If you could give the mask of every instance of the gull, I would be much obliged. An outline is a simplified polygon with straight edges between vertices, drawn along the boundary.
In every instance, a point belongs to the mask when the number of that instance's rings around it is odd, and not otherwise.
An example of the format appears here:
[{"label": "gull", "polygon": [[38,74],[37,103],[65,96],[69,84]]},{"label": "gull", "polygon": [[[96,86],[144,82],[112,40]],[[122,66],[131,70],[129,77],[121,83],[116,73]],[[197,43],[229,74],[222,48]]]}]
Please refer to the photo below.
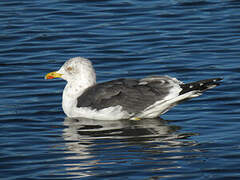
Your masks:
[{"label": "gull", "polygon": [[207,79],[189,83],[184,83],[176,79],[169,76],[150,76],[139,79],[125,79],[123,78],[105,82],[99,83],[96,82],[96,73],[90,60],[82,57],[74,57],[65,62],[61,68],[57,71],[48,73],[45,77],[45,79],[61,78],[67,81],[67,82],[62,95],[62,107],[65,114],[71,118],[79,118],[79,117],[98,120],[116,120],[125,119],[138,120],[148,118],[155,118],[163,114],[179,103],[186,100],[200,96],[205,91],[219,85],[219,81],[223,78],[217,78]]}]

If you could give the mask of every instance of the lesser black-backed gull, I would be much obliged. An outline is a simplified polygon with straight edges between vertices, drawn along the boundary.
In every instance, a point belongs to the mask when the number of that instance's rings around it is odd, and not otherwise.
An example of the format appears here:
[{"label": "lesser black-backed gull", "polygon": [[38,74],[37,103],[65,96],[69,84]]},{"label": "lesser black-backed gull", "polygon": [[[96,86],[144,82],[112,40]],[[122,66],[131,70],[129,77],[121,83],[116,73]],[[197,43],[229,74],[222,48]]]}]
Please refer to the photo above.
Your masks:
[{"label": "lesser black-backed gull", "polygon": [[91,119],[104,120],[135,119],[136,120],[146,118],[154,118],[166,112],[180,102],[201,95],[206,90],[214,87],[218,85],[221,78],[214,78],[185,84],[175,78],[167,76],[151,76],[140,79],[119,79],[96,84],[96,74],[91,62],[87,59],[80,57],[75,57],[65,62],[65,63],[58,71],[49,73],[45,77],[46,79],[61,78],[67,81],[67,83],[64,89],[62,99],[62,106],[65,113],[68,117],[82,117]]}]

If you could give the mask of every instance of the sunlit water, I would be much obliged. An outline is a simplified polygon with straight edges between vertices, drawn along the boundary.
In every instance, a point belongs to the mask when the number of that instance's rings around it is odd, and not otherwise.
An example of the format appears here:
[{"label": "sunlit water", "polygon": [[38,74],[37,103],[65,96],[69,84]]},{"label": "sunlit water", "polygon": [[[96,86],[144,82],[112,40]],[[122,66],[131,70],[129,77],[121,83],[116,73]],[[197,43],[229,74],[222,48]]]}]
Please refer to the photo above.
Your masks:
[{"label": "sunlit water", "polygon": [[[197,0],[143,1],[139,0],[93,1],[54,0],[50,1],[11,1],[0,1],[0,97],[1,101],[0,108],[0,163],[0,179],[125,179],[240,179],[240,145],[239,141],[240,117],[239,79],[240,67],[240,2],[227,0],[220,1],[210,0]],[[72,119],[66,118],[61,108],[61,95],[65,82],[60,80],[44,81],[44,75],[49,72],[57,70],[68,58],[82,56],[92,60],[97,73],[99,82],[125,77],[140,78],[150,75],[170,75],[187,82],[216,77],[224,77],[222,85],[208,91],[202,96],[186,102],[177,106],[160,118],[137,121],[98,121],[82,119]]]}]

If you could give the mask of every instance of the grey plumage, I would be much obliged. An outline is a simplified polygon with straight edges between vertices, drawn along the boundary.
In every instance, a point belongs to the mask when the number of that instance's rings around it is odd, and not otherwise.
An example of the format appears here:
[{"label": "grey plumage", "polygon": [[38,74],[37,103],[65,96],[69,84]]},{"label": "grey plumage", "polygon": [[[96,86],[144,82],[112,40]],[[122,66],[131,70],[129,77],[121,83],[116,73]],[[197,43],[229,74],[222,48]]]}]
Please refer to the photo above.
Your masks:
[{"label": "grey plumage", "polygon": [[99,110],[101,109],[119,105],[125,110],[130,113],[138,113],[142,111],[146,108],[152,105],[156,102],[164,99],[170,92],[173,87],[172,82],[178,84],[182,89],[179,95],[186,93],[190,91],[196,91],[200,93],[211,87],[209,86],[215,86],[219,84],[218,81],[222,79],[219,78],[204,80],[187,84],[184,84],[177,80],[166,76],[156,76],[154,77],[149,77],[142,79],[138,80],[134,79],[119,79],[107,82],[97,84],[93,86],[88,88],[77,100],[77,107],[88,107]]},{"label": "grey plumage", "polygon": [[160,83],[156,82],[153,82],[145,84],[141,84],[139,80],[131,79],[117,79],[119,80],[108,81],[110,82],[101,83],[89,88],[78,98],[78,102],[77,107],[90,107],[97,110],[105,108],[112,106],[116,106],[119,105],[123,107],[123,110],[126,110],[131,113],[137,113],[141,111],[152,104],[160,99],[164,98],[169,92],[169,88],[164,88],[165,85],[160,86]]}]

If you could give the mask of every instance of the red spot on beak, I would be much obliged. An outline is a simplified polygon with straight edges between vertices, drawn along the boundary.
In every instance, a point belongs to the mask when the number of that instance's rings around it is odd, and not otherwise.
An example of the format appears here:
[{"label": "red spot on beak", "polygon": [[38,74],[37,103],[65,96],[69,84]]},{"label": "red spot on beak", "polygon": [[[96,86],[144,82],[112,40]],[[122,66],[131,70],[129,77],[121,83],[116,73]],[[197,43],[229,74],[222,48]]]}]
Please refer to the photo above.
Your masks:
[{"label": "red spot on beak", "polygon": [[52,76],[48,76],[47,79],[54,79],[54,77]]}]

